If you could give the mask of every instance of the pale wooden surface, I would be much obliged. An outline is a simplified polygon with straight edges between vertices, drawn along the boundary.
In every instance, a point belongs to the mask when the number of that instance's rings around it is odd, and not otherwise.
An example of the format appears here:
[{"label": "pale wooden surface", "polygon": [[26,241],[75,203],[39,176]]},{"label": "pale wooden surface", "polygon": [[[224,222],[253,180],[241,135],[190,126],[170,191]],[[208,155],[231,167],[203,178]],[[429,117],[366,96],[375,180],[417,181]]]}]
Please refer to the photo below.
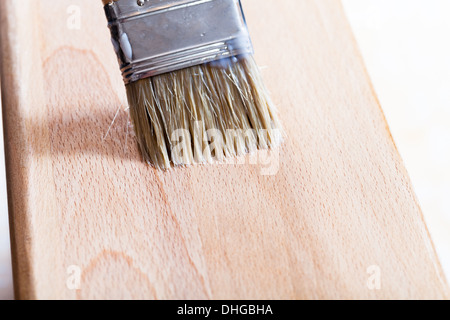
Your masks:
[{"label": "pale wooden surface", "polygon": [[[162,173],[141,163],[133,140],[127,137],[127,116],[124,90],[99,2],[84,0],[77,3],[81,9],[81,30],[67,29],[67,9],[73,1],[4,1],[0,2],[5,120],[10,212],[13,218],[14,260],[17,297],[25,298],[323,298],[449,298],[449,292],[409,179],[393,142],[339,2],[332,0],[247,0],[243,1],[260,65],[265,66],[264,77],[278,107],[287,137],[279,153],[279,171],[271,176],[261,175],[261,165],[208,165]],[[80,290],[70,290],[67,286],[67,267],[78,265],[82,271]],[[381,270],[381,290],[369,290],[367,268],[374,265]],[[118,116],[106,139],[102,140],[119,108]]]},{"label": "pale wooden surface", "polygon": [[450,104],[450,41],[440,41],[450,33],[450,1],[396,0],[344,0],[343,4],[358,43],[396,143],[412,181],[429,230],[445,274],[450,278],[450,116],[449,108]]}]

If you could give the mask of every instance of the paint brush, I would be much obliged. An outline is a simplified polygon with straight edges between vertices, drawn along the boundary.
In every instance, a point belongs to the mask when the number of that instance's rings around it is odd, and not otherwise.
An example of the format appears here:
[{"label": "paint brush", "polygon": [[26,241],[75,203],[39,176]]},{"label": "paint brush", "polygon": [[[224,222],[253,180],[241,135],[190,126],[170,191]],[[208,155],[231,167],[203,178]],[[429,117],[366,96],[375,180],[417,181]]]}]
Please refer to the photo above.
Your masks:
[{"label": "paint brush", "polygon": [[130,113],[138,145],[144,160],[157,168],[167,169],[173,166],[184,166],[196,163],[207,163],[241,155],[253,151],[277,146],[281,142],[280,126],[275,109],[264,84],[258,67],[253,57],[253,49],[240,0],[102,0],[111,33],[113,46],[117,55],[126,88]]}]

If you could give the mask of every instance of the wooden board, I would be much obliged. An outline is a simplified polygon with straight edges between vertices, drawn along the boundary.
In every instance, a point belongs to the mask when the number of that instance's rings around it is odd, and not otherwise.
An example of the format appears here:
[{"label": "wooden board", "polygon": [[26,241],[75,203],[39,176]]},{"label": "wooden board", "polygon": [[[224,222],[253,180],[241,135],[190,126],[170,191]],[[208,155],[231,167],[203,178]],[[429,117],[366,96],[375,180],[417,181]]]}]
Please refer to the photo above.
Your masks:
[{"label": "wooden board", "polygon": [[92,298],[207,299],[352,299],[379,298],[392,299],[449,298],[449,291],[409,178],[400,158],[373,90],[340,3],[334,0],[244,0],[243,4],[263,75],[277,105],[286,136],[283,146],[265,158],[262,152],[240,164],[198,166],[164,172],[155,170],[142,163],[129,127],[124,89],[110,41],[100,1],[82,0],[76,2],[65,0],[19,1],[5,0],[0,2],[2,68],[9,199],[12,231],[16,296],[25,299],[88,299]]}]

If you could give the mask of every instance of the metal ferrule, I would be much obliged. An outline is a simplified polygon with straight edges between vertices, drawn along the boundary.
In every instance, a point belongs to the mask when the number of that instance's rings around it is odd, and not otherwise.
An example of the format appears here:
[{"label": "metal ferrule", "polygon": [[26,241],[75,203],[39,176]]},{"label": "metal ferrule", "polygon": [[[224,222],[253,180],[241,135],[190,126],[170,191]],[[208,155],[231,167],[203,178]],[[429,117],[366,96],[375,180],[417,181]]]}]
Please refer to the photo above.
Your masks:
[{"label": "metal ferrule", "polygon": [[193,66],[239,55],[252,54],[253,50],[242,9],[240,0],[116,0],[106,5],[105,10],[112,36],[112,42],[118,57],[124,80],[126,84],[142,79]]}]

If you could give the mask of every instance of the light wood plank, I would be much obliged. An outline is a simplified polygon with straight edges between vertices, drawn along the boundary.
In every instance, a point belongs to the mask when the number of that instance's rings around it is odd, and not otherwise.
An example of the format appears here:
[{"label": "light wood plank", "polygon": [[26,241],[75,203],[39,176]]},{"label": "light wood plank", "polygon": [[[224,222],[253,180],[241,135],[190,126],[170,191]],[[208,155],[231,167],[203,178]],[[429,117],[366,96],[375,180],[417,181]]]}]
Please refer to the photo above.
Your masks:
[{"label": "light wood plank", "polygon": [[[270,155],[270,166],[244,159],[248,164],[198,166],[161,172],[143,165],[129,130],[125,93],[99,1],[81,0],[77,2],[81,19],[80,29],[71,30],[77,9],[70,0],[0,1],[2,70],[5,98],[4,106],[10,214],[12,218],[16,296],[27,299],[149,298],[219,298],[276,299],[449,298],[449,291],[408,176],[393,141],[340,4],[333,0],[243,0],[259,63],[278,109],[287,137],[282,147]],[[68,268],[73,265],[80,267],[81,279],[79,290],[70,290]],[[381,288],[373,291],[368,285],[370,266],[380,269]]]}]

